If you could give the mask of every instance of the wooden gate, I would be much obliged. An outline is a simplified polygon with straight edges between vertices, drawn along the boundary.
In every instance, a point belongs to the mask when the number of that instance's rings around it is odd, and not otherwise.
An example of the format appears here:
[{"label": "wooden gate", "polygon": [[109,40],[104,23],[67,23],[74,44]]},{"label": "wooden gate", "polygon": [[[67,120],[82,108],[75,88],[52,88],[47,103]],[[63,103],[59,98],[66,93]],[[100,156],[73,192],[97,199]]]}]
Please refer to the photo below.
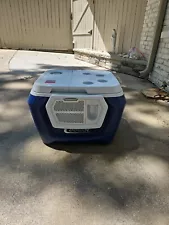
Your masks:
[{"label": "wooden gate", "polygon": [[73,0],[72,2],[73,22],[73,36],[74,46],[75,48],[79,48],[92,49],[93,43],[93,32],[94,18],[93,14],[94,6],[94,0]]},{"label": "wooden gate", "polygon": [[113,30],[115,30],[117,35],[116,40],[115,53],[119,53],[128,52],[131,47],[139,47],[140,43],[140,38],[143,25],[145,12],[147,3],[147,0],[72,0],[73,11],[73,31],[74,47],[77,48],[88,49],[92,49],[98,51],[111,52],[113,51],[112,34]]},{"label": "wooden gate", "polygon": [[71,0],[0,0],[0,44],[2,48],[29,49],[62,50],[72,50],[73,46],[72,34],[71,25]]}]

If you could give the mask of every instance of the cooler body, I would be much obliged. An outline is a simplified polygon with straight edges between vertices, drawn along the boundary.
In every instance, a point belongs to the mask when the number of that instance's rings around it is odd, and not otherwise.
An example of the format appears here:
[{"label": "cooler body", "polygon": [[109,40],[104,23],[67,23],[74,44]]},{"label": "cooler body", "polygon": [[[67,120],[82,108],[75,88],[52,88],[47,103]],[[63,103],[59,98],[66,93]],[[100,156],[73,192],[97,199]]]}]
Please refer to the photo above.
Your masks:
[{"label": "cooler body", "polygon": [[75,143],[83,142],[106,143],[111,142],[117,131],[123,112],[126,102],[124,95],[119,97],[108,97],[104,98],[105,101],[108,107],[102,124],[99,128],[83,128],[83,125],[77,128],[67,129],[66,123],[64,128],[55,128],[52,124],[47,111],[46,106],[50,98],[48,97],[33,96],[31,93],[28,100],[29,107],[36,126],[42,139],[44,143],[49,145],[58,142],[77,142]]},{"label": "cooler body", "polygon": [[33,119],[41,137],[44,143],[48,145],[58,142],[96,142],[107,143],[111,141],[115,135],[121,119],[126,102],[123,91],[116,77],[110,71],[92,70],[50,70],[41,75],[35,82],[29,95],[28,102]]}]

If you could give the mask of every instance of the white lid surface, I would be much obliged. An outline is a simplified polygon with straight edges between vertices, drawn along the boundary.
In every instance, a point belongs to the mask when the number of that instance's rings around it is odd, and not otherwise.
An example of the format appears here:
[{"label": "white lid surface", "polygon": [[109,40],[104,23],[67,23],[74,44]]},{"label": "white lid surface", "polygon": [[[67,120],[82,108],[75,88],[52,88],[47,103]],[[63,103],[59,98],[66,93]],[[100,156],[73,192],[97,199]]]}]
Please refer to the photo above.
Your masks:
[{"label": "white lid surface", "polygon": [[43,74],[36,80],[32,89],[32,92],[39,93],[61,93],[59,92],[66,93],[76,93],[97,94],[113,94],[119,96],[123,95],[123,92],[119,82],[115,76],[110,72],[109,71],[95,70],[49,70]]},{"label": "white lid surface", "polygon": [[89,94],[109,94],[121,92],[121,88],[119,83],[115,76],[110,72],[109,71],[93,70],[82,70],[78,71],[74,71],[72,81],[70,86],[70,90],[78,92],[76,91],[80,90],[84,90]]},{"label": "white lid surface", "polygon": [[72,77],[72,71],[70,70],[49,70],[44,73],[36,80],[32,89],[34,92],[43,93],[50,93],[56,91],[64,92],[68,92],[68,90]]}]

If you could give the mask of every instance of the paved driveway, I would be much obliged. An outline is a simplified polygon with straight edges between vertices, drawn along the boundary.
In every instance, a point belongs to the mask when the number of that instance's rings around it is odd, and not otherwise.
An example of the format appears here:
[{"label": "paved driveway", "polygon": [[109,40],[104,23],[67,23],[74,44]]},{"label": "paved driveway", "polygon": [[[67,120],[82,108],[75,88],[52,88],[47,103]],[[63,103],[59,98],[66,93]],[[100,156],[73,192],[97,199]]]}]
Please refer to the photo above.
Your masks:
[{"label": "paved driveway", "polygon": [[112,144],[108,146],[88,145],[58,145],[58,152],[43,145],[31,118],[26,101],[31,87],[38,74],[49,68],[66,67],[96,68],[92,65],[74,60],[72,55],[23,51],[1,50],[0,55],[0,152],[0,224],[7,225],[71,225],[123,225],[169,225],[169,219],[169,105],[158,101],[158,103],[145,99],[140,93],[141,88],[152,86],[150,84],[123,74],[116,74],[124,89],[127,100],[127,105],[117,134]]}]

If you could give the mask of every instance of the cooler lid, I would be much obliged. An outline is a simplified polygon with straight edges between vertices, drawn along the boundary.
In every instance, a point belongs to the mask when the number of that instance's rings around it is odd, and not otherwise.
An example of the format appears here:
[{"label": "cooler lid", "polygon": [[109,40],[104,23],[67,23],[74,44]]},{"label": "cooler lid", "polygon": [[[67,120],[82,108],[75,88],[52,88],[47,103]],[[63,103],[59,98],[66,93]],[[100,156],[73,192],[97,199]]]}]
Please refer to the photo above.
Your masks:
[{"label": "cooler lid", "polygon": [[72,93],[77,93],[98,94],[111,94],[119,96],[124,94],[123,93],[123,92],[119,82],[115,76],[110,72],[109,71],[95,70],[49,70],[40,76],[35,83],[33,87],[32,91],[38,93]]},{"label": "cooler lid", "polygon": [[69,87],[69,90],[72,92],[84,91],[89,94],[115,94],[122,93],[123,95],[123,92],[119,82],[115,76],[109,71],[97,70],[75,70],[74,72],[73,70],[73,75],[71,83]]},{"label": "cooler lid", "polygon": [[71,82],[72,76],[72,70],[49,70],[44,73],[36,80],[32,89],[33,92],[40,93],[44,93],[61,92],[68,92],[69,86]]}]

